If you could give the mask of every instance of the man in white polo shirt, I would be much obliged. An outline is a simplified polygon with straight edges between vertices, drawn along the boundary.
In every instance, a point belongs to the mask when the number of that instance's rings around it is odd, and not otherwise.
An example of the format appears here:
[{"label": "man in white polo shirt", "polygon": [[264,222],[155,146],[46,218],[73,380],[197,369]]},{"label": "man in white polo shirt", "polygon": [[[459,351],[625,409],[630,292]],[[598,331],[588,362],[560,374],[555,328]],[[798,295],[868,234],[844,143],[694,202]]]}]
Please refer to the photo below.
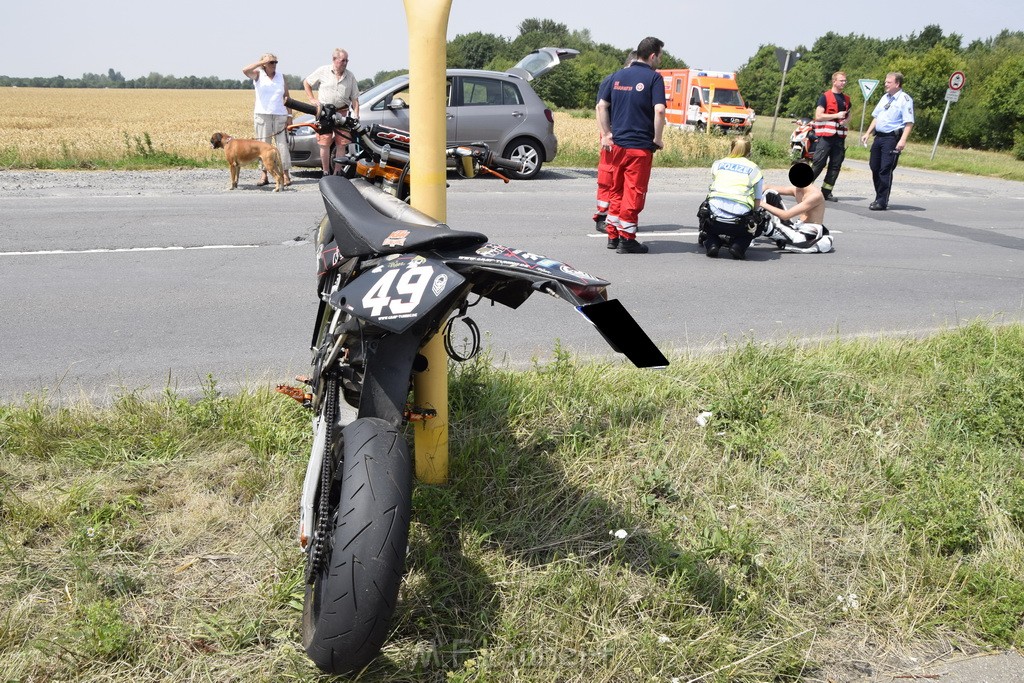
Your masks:
[{"label": "man in white polo shirt", "polygon": [[[359,118],[359,91],[357,79],[347,68],[349,57],[347,51],[337,47],[332,54],[332,64],[321,66],[303,80],[303,86],[310,103],[329,104],[336,106],[339,114],[350,114],[356,118]],[[323,171],[325,175],[331,174],[331,144],[337,142],[337,155],[342,153],[341,147],[351,140],[346,132],[325,132],[317,136]],[[316,98],[313,93],[313,88],[317,88]]]}]

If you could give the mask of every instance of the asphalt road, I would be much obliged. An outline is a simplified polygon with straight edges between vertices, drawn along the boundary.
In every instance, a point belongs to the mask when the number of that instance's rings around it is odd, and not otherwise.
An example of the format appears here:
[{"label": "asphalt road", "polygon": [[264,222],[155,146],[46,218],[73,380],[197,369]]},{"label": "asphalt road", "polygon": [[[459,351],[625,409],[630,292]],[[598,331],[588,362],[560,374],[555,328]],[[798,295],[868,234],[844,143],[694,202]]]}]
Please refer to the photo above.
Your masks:
[{"label": "asphalt road", "polygon": [[[324,211],[313,175],[298,175],[292,188],[278,194],[254,186],[256,170],[244,172],[240,189],[226,192],[227,170],[141,172],[1,172],[0,181],[0,401],[36,393],[103,400],[123,390],[159,390],[168,385],[192,393],[212,375],[228,391],[246,384],[286,381],[307,368],[310,327],[315,304],[311,233]],[[742,342],[930,332],[976,319],[1004,322],[1024,320],[1024,184],[898,168],[889,212],[869,212],[871,177],[864,164],[848,161],[837,185],[838,204],[829,204],[826,223],[835,237],[835,253],[810,255],[780,253],[768,244],[752,247],[746,262],[707,259],[696,245],[696,211],[709,182],[706,169],[655,169],[641,224],[641,239],[652,248],[648,255],[617,255],[592,228],[594,171],[546,169],[537,180],[506,184],[494,179],[450,180],[448,224],[487,233],[494,241],[559,259],[613,282],[611,290],[666,352],[703,352]],[[471,310],[494,360],[519,366],[550,358],[558,341],[583,356],[609,353],[601,337],[563,301],[536,295],[516,311],[483,305]],[[767,171],[769,183],[785,183],[785,170]]]}]

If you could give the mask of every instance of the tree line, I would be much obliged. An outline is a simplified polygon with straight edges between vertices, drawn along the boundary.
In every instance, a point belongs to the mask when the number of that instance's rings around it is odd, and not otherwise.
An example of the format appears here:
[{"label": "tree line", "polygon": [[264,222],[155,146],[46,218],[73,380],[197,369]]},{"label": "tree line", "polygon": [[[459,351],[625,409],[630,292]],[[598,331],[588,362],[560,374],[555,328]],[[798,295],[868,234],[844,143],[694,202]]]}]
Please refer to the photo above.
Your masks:
[{"label": "tree line", "polygon": [[[852,34],[844,36],[831,32],[819,37],[809,49],[798,45],[794,51],[802,55],[786,76],[781,103],[780,116],[812,116],[818,96],[831,85],[831,73],[844,70],[850,80],[845,92],[851,99],[852,114],[851,127],[857,128],[864,112],[865,128],[883,91],[881,84],[888,72],[901,72],[904,77],[904,90],[914,98],[915,116],[914,139],[934,141],[945,109],[949,77],[954,71],[962,71],[967,78],[958,102],[952,104],[942,134],[942,143],[956,146],[997,150],[1012,150],[1018,158],[1024,159],[1024,32],[1004,30],[994,37],[964,46],[962,36],[954,33],[946,35],[938,25],[928,25],[919,35],[883,40]],[[774,45],[763,45],[737,73],[737,82],[747,102],[758,114],[772,115],[778,100],[782,74]],[[862,78],[880,81],[866,103],[857,82]]]},{"label": "tree line", "polygon": [[[914,138],[924,140],[935,137],[945,108],[945,96],[949,74],[958,70],[966,73],[966,84],[943,129],[943,143],[959,146],[1012,151],[1024,160],[1024,32],[1004,30],[996,36],[964,46],[962,36],[954,33],[946,35],[938,25],[927,25],[919,34],[883,40],[859,35],[830,32],[818,38],[810,48],[797,45],[793,51],[801,55],[787,73],[781,101],[781,116],[812,116],[818,96],[830,86],[832,72],[843,70],[850,78],[846,93],[851,97],[854,125],[864,111],[867,120],[883,89],[878,85],[866,104],[857,82],[861,79],[882,80],[891,70],[905,74],[904,88],[914,98],[916,119]],[[588,30],[571,30],[565,24],[543,19],[526,19],[518,27],[519,34],[513,38],[478,32],[460,35],[447,43],[448,67],[506,70],[535,48],[551,46],[579,49],[580,55],[532,83],[536,92],[554,107],[566,109],[593,109],[600,80],[619,68],[633,45],[622,47],[593,41]],[[219,89],[250,89],[249,79],[222,79],[214,77],[177,77],[156,73],[128,80],[112,68],[105,74],[83,74],[81,79],[0,77],[0,86]],[[737,72],[738,85],[749,106],[762,116],[774,114],[783,73],[776,57],[777,45],[762,45]],[[358,82],[362,90],[407,70],[379,72]],[[662,68],[687,68],[687,64],[665,50]],[[289,89],[301,89],[301,76],[285,75]]]},{"label": "tree line", "polygon": [[[0,76],[0,86],[12,87],[66,88],[160,89],[243,89],[252,87],[251,82],[246,78],[232,79],[224,79],[210,76],[202,77],[193,76],[179,77],[152,72],[148,75],[128,80],[119,72],[112,68],[105,74],[84,73],[81,78],[67,78],[63,76],[47,77],[22,77]],[[299,77],[299,86],[301,89],[301,77]]]},{"label": "tree line", "polygon": [[[781,101],[780,116],[812,116],[820,93],[830,88],[832,73],[843,70],[850,80],[845,92],[850,96],[854,123],[858,122],[866,104],[858,83],[859,79],[879,80],[866,105],[865,127],[882,92],[881,83],[889,71],[903,73],[905,90],[914,98],[916,121],[912,137],[921,141],[935,138],[945,107],[949,76],[955,71],[964,71],[967,81],[944,126],[943,144],[993,150],[1012,150],[1018,158],[1024,159],[1024,32],[1004,30],[994,37],[964,45],[962,36],[954,33],[946,35],[938,25],[927,25],[919,34],[883,40],[859,35],[830,32],[817,39],[811,47],[797,46],[794,51],[802,55],[787,73]],[[475,33],[458,36],[448,43],[448,67],[506,70],[533,49],[552,45],[580,50],[580,55],[533,83],[535,89],[549,104],[566,109],[593,108],[600,80],[619,68],[633,45],[624,48],[593,42],[588,31],[570,31],[566,25],[547,20],[529,19],[519,25],[519,35],[511,40],[491,34]],[[776,55],[776,44],[761,45],[754,55],[737,70],[737,83],[749,106],[762,116],[774,114],[783,73]],[[686,68],[688,64],[665,51],[661,68]],[[378,74],[387,78],[401,71]]]},{"label": "tree line", "polygon": [[[0,75],[0,87],[75,88],[151,89],[252,89],[252,83],[248,78],[228,79],[211,76],[190,76],[178,77],[155,72],[133,79],[127,79],[119,72],[112,68],[105,74],[84,73],[81,78],[67,78],[63,76],[47,77],[15,77]],[[301,90],[303,76],[285,74],[286,86],[293,90]],[[360,81],[361,86],[365,83],[367,88],[373,84],[372,80]]]}]

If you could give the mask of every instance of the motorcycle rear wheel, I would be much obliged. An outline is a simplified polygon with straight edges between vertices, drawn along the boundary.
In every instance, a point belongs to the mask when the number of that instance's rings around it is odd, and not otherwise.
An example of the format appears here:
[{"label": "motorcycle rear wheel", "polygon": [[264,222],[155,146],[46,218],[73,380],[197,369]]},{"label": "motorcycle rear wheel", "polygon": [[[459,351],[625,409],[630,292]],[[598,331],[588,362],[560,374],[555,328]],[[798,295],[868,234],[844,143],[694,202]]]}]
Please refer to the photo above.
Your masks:
[{"label": "motorcycle rear wheel", "polygon": [[333,486],[331,498],[338,501],[333,507],[324,559],[306,590],[303,614],[303,645],[308,655],[320,669],[328,673],[343,674],[361,670],[374,659],[385,641],[395,609],[404,569],[411,512],[412,464],[404,435],[386,421],[375,418],[360,418],[343,429],[343,460]]}]

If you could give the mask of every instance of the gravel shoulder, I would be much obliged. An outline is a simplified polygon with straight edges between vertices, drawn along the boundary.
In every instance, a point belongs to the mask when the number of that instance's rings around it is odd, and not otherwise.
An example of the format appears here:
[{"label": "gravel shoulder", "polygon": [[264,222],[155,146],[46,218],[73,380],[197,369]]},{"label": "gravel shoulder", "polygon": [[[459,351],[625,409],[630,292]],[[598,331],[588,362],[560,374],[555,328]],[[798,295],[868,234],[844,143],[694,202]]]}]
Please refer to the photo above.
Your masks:
[{"label": "gravel shoulder", "polygon": [[[62,171],[8,170],[0,171],[0,192],[4,197],[79,196],[115,196],[138,195],[162,196],[227,193],[228,169],[208,169],[180,169],[145,171]],[[894,189],[907,198],[942,197],[979,198],[1001,196],[1024,197],[1024,183],[1013,181],[909,168],[898,168]],[[697,191],[706,187],[709,172],[704,168],[654,168],[652,180],[670,188],[678,184]],[[844,165],[837,187],[837,193],[866,191],[872,186],[868,163],[848,160]],[[282,192],[316,192],[320,171],[292,169],[293,184]],[[242,170],[238,192],[272,192],[272,186],[255,187],[258,171],[252,168]],[[594,170],[545,167],[543,177],[594,175]],[[782,169],[765,170],[768,183],[785,183],[786,172]],[[527,191],[531,183],[523,182],[503,186],[507,191]],[[468,182],[468,191],[478,189]],[[478,187],[491,187],[486,182]]]},{"label": "gravel shoulder", "polygon": [[[5,197],[129,196],[134,195],[165,196],[204,194],[228,192],[228,170],[224,169],[180,169],[145,171],[81,171],[7,170],[0,172],[0,192]],[[293,184],[285,192],[315,191],[320,173],[293,170]],[[254,168],[242,170],[238,192],[272,192],[273,186],[255,187],[259,172]]]}]

